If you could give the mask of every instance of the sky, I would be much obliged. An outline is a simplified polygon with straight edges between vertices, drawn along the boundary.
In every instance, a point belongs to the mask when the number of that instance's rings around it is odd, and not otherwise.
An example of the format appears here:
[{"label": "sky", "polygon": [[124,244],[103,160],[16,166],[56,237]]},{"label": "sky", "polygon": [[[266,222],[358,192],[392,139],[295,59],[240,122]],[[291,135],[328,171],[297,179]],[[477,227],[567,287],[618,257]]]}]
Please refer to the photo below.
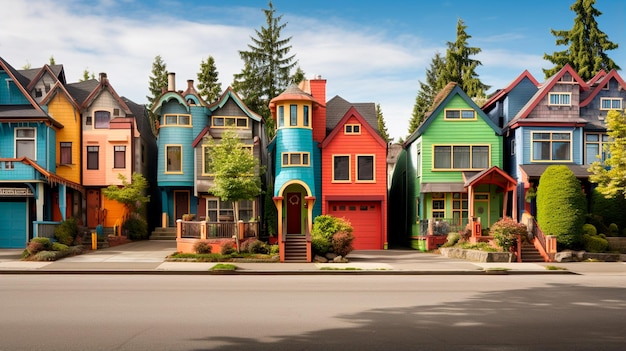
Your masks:
[{"label": "sky", "polygon": [[[406,136],[420,81],[425,82],[425,72],[437,52],[445,55],[447,43],[456,41],[457,20],[464,20],[469,45],[483,50],[473,58],[482,62],[476,71],[483,83],[491,86],[488,93],[505,87],[527,69],[540,83],[545,80],[542,70],[554,66],[543,58],[544,54],[563,50],[549,30],[571,30],[576,14],[569,9],[575,0],[526,0],[522,1],[478,0],[407,1],[319,0],[306,1],[272,0],[273,5],[284,26],[281,38],[290,38],[291,52],[308,78],[320,75],[327,80],[327,101],[337,95],[351,102],[373,102],[380,105],[389,135],[397,140]],[[226,89],[243,67],[238,51],[247,50],[257,31],[267,24],[263,10],[268,8],[268,0],[193,1],[189,0],[5,0],[2,5],[3,18],[0,22],[0,56],[18,70],[30,64],[32,68],[44,66],[52,56],[57,64],[63,64],[68,82],[81,80],[85,69],[96,75],[104,71],[117,93],[141,104],[147,103],[149,79],[154,58],[160,54],[169,72],[176,72],[176,89],[185,89],[188,79],[196,80],[201,61],[213,56],[222,88]],[[595,7],[603,14],[596,18],[600,29],[620,48],[606,52],[621,68],[626,69],[626,0],[597,0]]]}]

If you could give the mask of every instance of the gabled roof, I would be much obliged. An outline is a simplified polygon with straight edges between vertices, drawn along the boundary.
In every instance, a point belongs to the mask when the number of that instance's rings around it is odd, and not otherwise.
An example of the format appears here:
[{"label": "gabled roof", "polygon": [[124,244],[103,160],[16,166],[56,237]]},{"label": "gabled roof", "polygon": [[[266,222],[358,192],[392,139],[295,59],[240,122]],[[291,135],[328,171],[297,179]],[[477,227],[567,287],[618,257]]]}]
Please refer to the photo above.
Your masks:
[{"label": "gabled roof", "polygon": [[82,108],[88,108],[102,92],[107,91],[110,93],[120,106],[125,112],[127,114],[132,114],[131,110],[115,91],[109,82],[107,75],[105,73],[101,73],[99,83],[93,91],[89,95],[82,104]]},{"label": "gabled roof", "polygon": [[473,109],[474,109],[478,117],[488,124],[490,128],[492,128],[496,134],[501,135],[501,130],[476,104],[458,85],[456,82],[449,82],[435,97],[430,111],[426,113],[425,120],[420,125],[407,139],[403,145],[406,147],[424,133],[429,126],[434,120],[443,110],[454,96],[458,95],[465,100],[468,105]]},{"label": "gabled roof", "polygon": [[144,136],[151,135],[154,139],[154,135],[151,123],[148,116],[146,112],[146,108],[144,105],[138,104],[131,100],[123,96],[121,98],[126,104],[130,109],[134,117],[136,126],[140,133]]},{"label": "gabled roof", "polygon": [[28,91],[31,91],[42,76],[47,73],[55,79],[55,84],[58,80],[63,84],[65,84],[65,79],[63,65],[55,65],[51,66],[46,64],[42,67],[38,69],[34,69],[28,70],[28,75],[32,71],[36,70],[35,74],[30,80],[30,84],[26,87]]},{"label": "gabled roof", "polygon": [[4,69],[7,73],[20,88],[23,89],[30,83],[30,80],[26,77],[20,72],[15,69],[9,64],[1,57],[0,58],[0,68]]},{"label": "gabled roof", "polygon": [[337,95],[326,103],[326,129],[331,130],[337,126],[339,122],[345,115],[350,108],[354,107],[368,124],[378,133],[378,123],[375,103],[371,102],[365,103],[351,103]]},{"label": "gabled roof", "polygon": [[230,85],[220,97],[217,101],[209,105],[208,107],[211,112],[213,112],[222,107],[226,104],[229,99],[232,99],[244,112],[250,118],[258,122],[264,123],[262,116],[251,110],[247,106],[243,101],[236,93]]},{"label": "gabled roof", "polygon": [[607,74],[602,68],[596,75],[590,79],[587,83],[589,86],[593,86],[596,82],[607,75]]},{"label": "gabled roof", "polygon": [[343,133],[343,125],[346,124],[349,119],[353,117],[357,119],[361,123],[361,127],[366,129],[372,136],[382,147],[386,148],[386,143],[378,133],[364,118],[354,106],[349,108],[349,109],[328,136],[324,139],[320,145],[321,149],[322,148],[326,147],[334,138],[338,133]]},{"label": "gabled roof", "polygon": [[579,84],[579,90],[588,90],[589,87],[569,64],[566,64],[561,70],[547,80],[534,95],[518,113],[507,125],[509,127],[514,125],[521,119],[527,118],[530,114],[548,94],[557,83],[565,74],[569,73],[575,82]]},{"label": "gabled roof", "polygon": [[619,85],[622,89],[626,89],[626,83],[621,77],[615,69],[606,74],[599,79],[598,80],[598,86],[594,87],[591,93],[579,105],[580,107],[584,107],[588,105],[597,95],[609,82],[611,79],[615,79]]},{"label": "gabled roof", "polygon": [[47,105],[57,93],[65,95],[70,103],[77,109],[75,110],[80,110],[80,106],[74,98],[60,81],[57,81],[51,89],[49,93],[40,101],[41,105]]},{"label": "gabled roof", "polygon": [[480,184],[493,184],[497,185],[501,188],[507,190],[515,188],[517,184],[517,181],[504,171],[496,166],[492,166],[468,177],[465,173],[463,175],[465,179],[464,187],[474,186]]},{"label": "gabled roof", "polygon": [[298,84],[292,83],[279,95],[271,99],[269,105],[270,110],[274,109],[277,101],[308,101],[321,106],[325,105],[316,100],[312,95],[307,93],[298,87]]},{"label": "gabled roof", "polygon": [[484,110],[488,110],[498,101],[505,96],[510,92],[521,82],[526,78],[530,80],[535,86],[539,87],[540,84],[528,70],[526,70],[521,74],[511,83],[506,87],[498,91],[490,97],[486,103],[481,107]]},{"label": "gabled roof", "polygon": [[94,91],[99,84],[98,80],[94,79],[90,79],[85,81],[67,84],[65,87],[78,104],[82,106],[85,101],[90,94]]}]

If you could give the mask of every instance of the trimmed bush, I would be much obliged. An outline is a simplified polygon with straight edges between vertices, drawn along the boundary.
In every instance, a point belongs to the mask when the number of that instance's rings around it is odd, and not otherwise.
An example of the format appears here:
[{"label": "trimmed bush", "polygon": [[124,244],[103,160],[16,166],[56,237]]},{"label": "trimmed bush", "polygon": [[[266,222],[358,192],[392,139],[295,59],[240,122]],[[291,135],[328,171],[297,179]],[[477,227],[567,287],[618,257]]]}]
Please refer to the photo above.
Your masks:
[{"label": "trimmed bush", "polygon": [[144,240],[148,238],[148,227],[147,222],[143,219],[137,216],[132,216],[123,223],[123,230],[127,232],[128,239],[133,240]]},{"label": "trimmed bush", "polygon": [[222,244],[221,251],[220,253],[223,255],[229,255],[235,252],[236,251],[234,243],[230,241],[229,241]]},{"label": "trimmed bush", "polygon": [[509,251],[509,249],[516,246],[518,237],[527,235],[527,229],[526,225],[517,222],[509,217],[504,217],[493,224],[490,228],[490,235],[494,237],[494,242],[504,251]]},{"label": "trimmed bush", "polygon": [[603,217],[601,215],[593,214],[587,214],[586,217],[585,221],[586,223],[594,225],[594,226],[599,234],[600,233],[608,234],[609,232],[608,226],[605,225],[603,221]]},{"label": "trimmed bush", "polygon": [[353,228],[348,220],[329,215],[321,215],[315,218],[311,235],[311,243],[314,254],[318,254],[323,255],[333,250],[333,237],[336,233],[341,232],[352,234]]},{"label": "trimmed bush", "polygon": [[208,241],[202,240],[197,242],[196,242],[193,247],[194,252],[198,254],[208,254],[212,252],[212,246]]},{"label": "trimmed bush", "polygon": [[581,243],[582,235],[582,227],[585,221],[586,205],[586,200],[581,188],[581,184],[570,169],[564,165],[549,165],[540,178],[539,185],[537,191],[537,221],[544,234],[556,236],[558,245],[562,248],[575,248]]},{"label": "trimmed bush", "polygon": [[607,231],[602,230],[597,224],[593,223],[597,227],[599,232],[609,234],[608,227],[610,223],[616,223],[620,229],[626,226],[626,216],[623,215],[624,208],[626,208],[626,198],[619,195],[607,198],[607,197],[595,189],[593,189],[591,193],[591,205],[590,212],[600,218],[603,224],[603,226],[607,228]]},{"label": "trimmed bush", "polygon": [[595,235],[583,234],[583,243],[585,251],[596,253],[600,253],[605,251],[608,247],[608,240],[599,236]]},{"label": "trimmed bush", "polygon": [[60,225],[55,228],[54,232],[54,236],[57,241],[62,244],[69,246],[73,244],[78,232],[78,227],[77,222],[74,218],[70,218],[65,220],[60,223]]},{"label": "trimmed bush", "polygon": [[42,245],[42,249],[45,250],[50,250],[52,246],[52,243],[50,239],[46,237],[36,237],[32,239],[31,238],[31,243],[38,243]]},{"label": "trimmed bush", "polygon": [[615,223],[611,223],[608,228],[609,228],[609,236],[619,236],[619,229],[617,224]]},{"label": "trimmed bush", "polygon": [[51,248],[53,252],[54,251],[65,251],[69,249],[69,246],[61,243],[60,242],[57,242],[53,243]]},{"label": "trimmed bush", "polygon": [[341,256],[346,256],[353,250],[352,243],[354,239],[353,234],[345,231],[339,231],[333,235],[332,241],[332,245],[334,253]]},{"label": "trimmed bush", "polygon": [[597,235],[597,230],[595,226],[587,223],[588,224],[584,224],[582,228],[584,234],[593,235],[591,236]]},{"label": "trimmed bush", "polygon": [[458,243],[459,242],[461,238],[461,234],[457,232],[449,232],[447,236],[447,241],[440,247],[451,247]]}]

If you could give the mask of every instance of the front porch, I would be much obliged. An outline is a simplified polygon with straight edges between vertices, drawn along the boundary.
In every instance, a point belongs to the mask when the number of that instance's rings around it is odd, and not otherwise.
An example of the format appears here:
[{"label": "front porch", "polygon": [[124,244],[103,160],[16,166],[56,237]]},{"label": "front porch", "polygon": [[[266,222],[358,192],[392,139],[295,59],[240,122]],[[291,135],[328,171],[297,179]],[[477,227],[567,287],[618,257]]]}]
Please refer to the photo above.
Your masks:
[{"label": "front porch", "polygon": [[196,221],[184,221],[180,219],[176,221],[176,232],[177,252],[184,253],[195,253],[194,246],[198,241],[207,240],[212,245],[214,253],[220,253],[223,245],[228,242],[235,244],[250,238],[259,238],[259,222],[255,221],[249,222],[218,222]]}]

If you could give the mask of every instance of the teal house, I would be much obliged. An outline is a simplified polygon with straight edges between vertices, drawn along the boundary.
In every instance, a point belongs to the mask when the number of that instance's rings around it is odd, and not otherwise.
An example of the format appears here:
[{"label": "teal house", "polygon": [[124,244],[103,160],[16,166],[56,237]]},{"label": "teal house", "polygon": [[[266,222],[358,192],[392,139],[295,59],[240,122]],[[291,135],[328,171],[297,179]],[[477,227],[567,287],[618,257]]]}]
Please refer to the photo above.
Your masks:
[{"label": "teal house", "polygon": [[480,241],[484,230],[503,216],[516,217],[515,201],[516,181],[502,170],[503,142],[500,128],[478,107],[456,83],[449,83],[435,98],[431,109],[420,126],[405,142],[393,174],[390,192],[389,223],[390,241],[407,244],[422,250],[429,250],[444,242],[448,232],[472,231],[472,240]]}]

